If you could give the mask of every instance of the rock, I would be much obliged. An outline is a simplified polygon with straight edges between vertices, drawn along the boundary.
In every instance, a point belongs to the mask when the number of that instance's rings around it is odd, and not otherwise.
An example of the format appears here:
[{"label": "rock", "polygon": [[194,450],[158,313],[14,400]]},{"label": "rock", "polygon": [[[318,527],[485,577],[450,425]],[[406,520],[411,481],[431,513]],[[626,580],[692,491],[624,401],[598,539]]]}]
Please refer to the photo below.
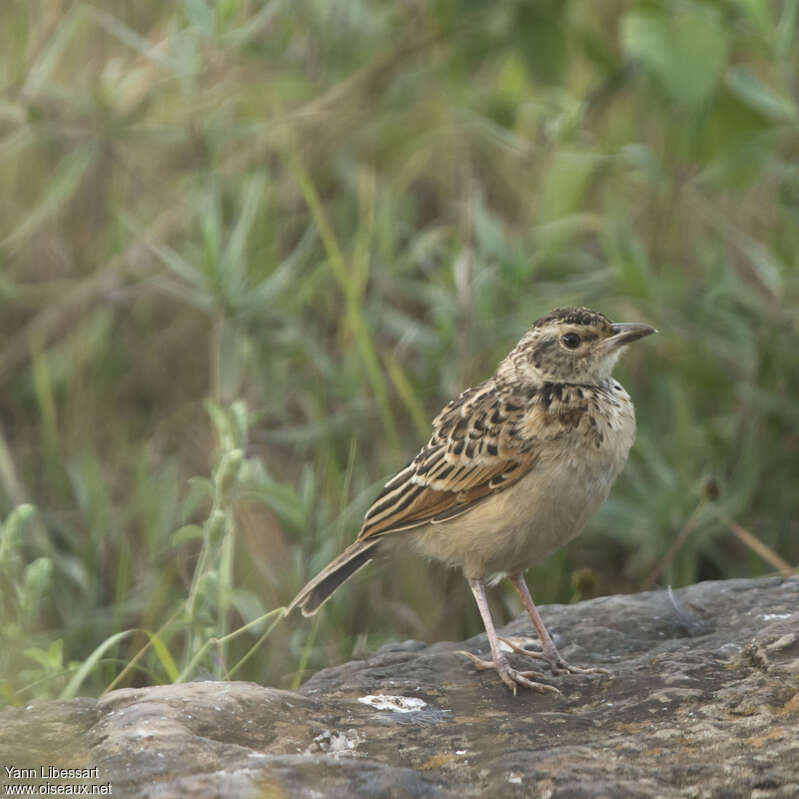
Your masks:
[{"label": "rock", "polygon": [[[116,797],[227,797],[514,797],[713,797],[763,799],[799,796],[799,577],[705,583],[676,591],[605,597],[576,605],[543,607],[542,613],[564,656],[573,662],[608,666],[615,676],[549,677],[564,696],[523,692],[514,697],[492,673],[479,673],[456,649],[486,653],[485,635],[460,644],[407,642],[385,646],[368,659],[321,670],[295,693],[241,682],[204,682],[115,691],[98,700],[37,704],[0,713],[0,762],[7,768],[96,768],[96,775],[49,781],[52,785],[108,785]],[[504,637],[531,636],[530,621],[520,617],[503,629]],[[15,777],[0,769],[1,782],[41,784],[43,779]]]}]

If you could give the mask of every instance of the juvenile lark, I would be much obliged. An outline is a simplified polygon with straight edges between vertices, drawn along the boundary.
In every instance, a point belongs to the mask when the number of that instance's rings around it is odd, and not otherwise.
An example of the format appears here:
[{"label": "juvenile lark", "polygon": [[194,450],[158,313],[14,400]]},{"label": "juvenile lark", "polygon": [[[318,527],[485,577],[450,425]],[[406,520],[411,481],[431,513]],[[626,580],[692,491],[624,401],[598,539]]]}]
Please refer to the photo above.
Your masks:
[{"label": "juvenile lark", "polygon": [[634,409],[628,394],[610,374],[625,346],[656,331],[643,323],[613,323],[601,313],[584,308],[561,308],[536,321],[491,377],[448,403],[435,419],[431,439],[405,468],[392,478],[368,510],[356,541],[304,587],[288,608],[300,607],[306,616],[313,615],[344,581],[379,554],[405,548],[463,569],[483,619],[492,654],[491,662],[466,653],[479,669],[496,669],[503,682],[516,693],[517,684],[543,692],[558,689],[529,679],[540,673],[514,670],[501,647],[486,599],[486,585],[507,577],[519,593],[537,631],[542,648],[542,654],[512,647],[517,653],[544,660],[554,674],[603,671],[572,666],[560,656],[536,608],[523,577],[523,572],[575,537],[606,498],[627,457],[635,435]]}]

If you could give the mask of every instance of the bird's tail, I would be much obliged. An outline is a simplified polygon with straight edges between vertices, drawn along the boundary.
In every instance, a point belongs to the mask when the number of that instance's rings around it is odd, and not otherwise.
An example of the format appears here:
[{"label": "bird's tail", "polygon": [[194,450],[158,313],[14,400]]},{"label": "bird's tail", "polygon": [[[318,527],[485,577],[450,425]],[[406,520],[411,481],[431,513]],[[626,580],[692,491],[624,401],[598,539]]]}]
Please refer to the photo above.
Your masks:
[{"label": "bird's tail", "polygon": [[330,563],[304,587],[288,606],[287,613],[291,612],[295,607],[300,607],[304,616],[313,616],[334,592],[337,588],[362,567],[374,558],[378,542],[373,540],[356,541]]}]

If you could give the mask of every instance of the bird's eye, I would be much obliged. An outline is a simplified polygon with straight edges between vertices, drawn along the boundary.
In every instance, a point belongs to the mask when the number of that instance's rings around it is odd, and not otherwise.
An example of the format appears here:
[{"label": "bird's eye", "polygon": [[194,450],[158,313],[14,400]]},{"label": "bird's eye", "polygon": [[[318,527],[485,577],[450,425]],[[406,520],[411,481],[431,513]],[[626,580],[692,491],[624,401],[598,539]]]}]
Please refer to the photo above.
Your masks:
[{"label": "bird's eye", "polygon": [[580,346],[581,340],[580,336],[576,333],[571,332],[563,335],[561,340],[565,347],[571,349],[575,349]]}]

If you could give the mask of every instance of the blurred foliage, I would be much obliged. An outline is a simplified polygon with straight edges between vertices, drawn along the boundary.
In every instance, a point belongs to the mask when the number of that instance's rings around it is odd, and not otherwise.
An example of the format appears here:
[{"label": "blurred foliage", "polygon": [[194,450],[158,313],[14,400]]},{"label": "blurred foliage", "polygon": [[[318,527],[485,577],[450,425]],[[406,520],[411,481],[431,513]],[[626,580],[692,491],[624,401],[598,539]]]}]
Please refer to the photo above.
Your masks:
[{"label": "blurred foliage", "polygon": [[[414,454],[442,402],[488,375],[532,321],[556,305],[586,303],[617,319],[650,321],[662,332],[630,353],[617,372],[636,402],[640,435],[625,473],[587,534],[529,574],[535,597],[544,602],[643,587],[653,572],[668,583],[766,573],[774,568],[729,531],[731,519],[792,565],[799,561],[799,402],[799,2],[757,0],[406,2],[297,0],[104,0],[10,0],[0,5],[0,380],[0,550],[2,629],[0,696],[10,702],[211,674],[289,686],[303,673],[397,638],[460,639],[481,629],[461,576],[417,561],[370,569],[328,604],[317,629],[297,616],[274,626],[275,612],[357,533],[361,514],[384,480]],[[504,615],[519,609],[510,593],[494,592]]]}]

